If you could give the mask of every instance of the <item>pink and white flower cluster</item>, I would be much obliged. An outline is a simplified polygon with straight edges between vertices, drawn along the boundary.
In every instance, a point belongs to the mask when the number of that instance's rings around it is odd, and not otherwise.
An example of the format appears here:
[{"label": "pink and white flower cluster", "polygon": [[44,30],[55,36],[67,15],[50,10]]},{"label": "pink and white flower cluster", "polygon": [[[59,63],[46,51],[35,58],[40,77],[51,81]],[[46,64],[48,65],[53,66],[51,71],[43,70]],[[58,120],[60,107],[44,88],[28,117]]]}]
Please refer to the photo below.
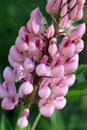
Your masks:
[{"label": "pink and white flower cluster", "polygon": [[[82,14],[82,10],[84,2],[81,1],[83,0],[76,1],[78,0],[71,0],[69,3],[68,0],[48,0],[48,2],[46,8],[48,13],[55,14],[60,13],[60,17],[59,24],[57,20],[56,22],[57,26],[57,30],[56,32],[55,26],[55,22],[53,22],[49,27],[47,24],[45,19],[38,8],[37,8],[31,12],[30,18],[26,25],[21,27],[18,33],[18,37],[16,38],[15,45],[12,46],[9,51],[8,60],[11,66],[12,67],[8,66],[4,69],[3,75],[4,79],[4,83],[0,84],[0,98],[2,98],[2,102],[1,104],[2,108],[8,110],[12,110],[16,105],[20,103],[25,106],[25,109],[22,114],[22,117],[19,118],[17,123],[21,129],[28,125],[28,121],[27,118],[29,114],[29,110],[28,107],[29,103],[34,103],[34,102],[38,104],[41,114],[47,117],[50,117],[56,109],[59,110],[63,108],[66,104],[66,100],[65,96],[68,92],[70,85],[71,87],[74,83],[76,78],[73,72],[77,71],[79,59],[79,53],[83,50],[84,46],[84,42],[81,38],[83,35],[85,31],[85,25],[84,23],[74,27],[73,26],[69,27],[69,29],[67,33],[65,26],[64,28],[63,25],[66,20],[66,15],[69,15],[68,20],[77,20],[81,18]],[[60,37],[61,34],[63,38],[60,43],[57,38]],[[18,81],[21,85],[17,88],[16,84]],[[60,24],[62,28],[62,32],[59,26]],[[56,15],[52,16],[54,21],[55,16]],[[74,17],[73,15],[74,12]]]},{"label": "pink and white flower cluster", "polygon": [[60,23],[59,24],[58,26],[64,29],[65,29],[71,26],[73,21],[75,21],[80,20],[83,16],[83,9],[85,1],[86,0],[48,0],[46,7],[47,12],[53,16],[54,16],[54,19],[58,19],[56,20]]}]

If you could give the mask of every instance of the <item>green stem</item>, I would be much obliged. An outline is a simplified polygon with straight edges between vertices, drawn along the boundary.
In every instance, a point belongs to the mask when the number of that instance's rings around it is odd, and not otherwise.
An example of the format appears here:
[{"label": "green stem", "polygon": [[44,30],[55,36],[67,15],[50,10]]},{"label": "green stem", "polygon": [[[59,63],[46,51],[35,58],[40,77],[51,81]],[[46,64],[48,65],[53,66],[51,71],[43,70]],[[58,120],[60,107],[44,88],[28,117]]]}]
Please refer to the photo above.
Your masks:
[{"label": "green stem", "polygon": [[36,118],[32,126],[31,130],[35,130],[36,127],[41,117],[41,113],[39,113]]}]

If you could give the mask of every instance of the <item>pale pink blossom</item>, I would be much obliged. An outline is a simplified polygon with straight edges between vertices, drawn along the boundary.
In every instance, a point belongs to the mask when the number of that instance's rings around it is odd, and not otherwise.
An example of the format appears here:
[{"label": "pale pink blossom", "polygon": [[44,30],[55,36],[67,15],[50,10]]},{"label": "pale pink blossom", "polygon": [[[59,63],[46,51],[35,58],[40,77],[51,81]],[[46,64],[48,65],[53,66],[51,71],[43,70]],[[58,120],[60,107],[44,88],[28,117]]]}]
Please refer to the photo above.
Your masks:
[{"label": "pale pink blossom", "polygon": [[30,72],[34,71],[35,66],[33,61],[29,58],[26,58],[25,62],[24,60],[24,68],[27,72],[31,73]]},{"label": "pale pink blossom", "polygon": [[68,91],[68,86],[63,84],[59,84],[59,85],[52,87],[53,92],[56,96],[61,97],[66,95]]},{"label": "pale pink blossom", "polygon": [[3,72],[3,76],[6,81],[9,82],[15,82],[16,80],[16,76],[14,72],[10,67],[6,67]]},{"label": "pale pink blossom", "polygon": [[36,70],[36,74],[39,76],[44,76],[46,73],[46,65],[42,63],[42,64],[37,65]]},{"label": "pale pink blossom", "polygon": [[40,107],[40,111],[43,116],[48,117],[49,117],[53,114],[54,110],[54,106],[49,104],[47,104],[45,105]]},{"label": "pale pink blossom", "polygon": [[15,106],[11,99],[9,98],[4,98],[1,103],[1,107],[6,110],[10,110],[14,109],[14,105]]},{"label": "pale pink blossom", "polygon": [[43,99],[45,99],[49,97],[51,93],[51,89],[49,87],[45,86],[45,87],[40,88],[38,92],[38,95]]},{"label": "pale pink blossom", "polygon": [[28,44],[27,44],[25,40],[24,42],[24,39],[20,36],[18,36],[15,42],[15,45],[17,49],[21,52],[27,51],[28,49]]},{"label": "pale pink blossom", "polygon": [[27,118],[29,115],[29,109],[27,108],[26,107],[22,113],[22,116],[25,116]]},{"label": "pale pink blossom", "polygon": [[27,81],[27,82],[22,83],[19,89],[19,96],[22,97],[25,95],[29,95],[28,94],[32,93],[33,89],[33,88],[32,84]]},{"label": "pale pink blossom", "polygon": [[64,74],[64,66],[62,65],[57,65],[56,67],[52,68],[52,74],[55,78],[56,77],[60,76]]},{"label": "pale pink blossom", "polygon": [[17,125],[22,129],[27,127],[28,125],[28,121],[26,117],[24,116],[23,116],[19,118],[17,122]]},{"label": "pale pink blossom", "polygon": [[57,46],[54,42],[53,44],[50,44],[48,50],[49,54],[53,57],[57,52]]},{"label": "pale pink blossom", "polygon": [[64,108],[66,104],[66,99],[63,97],[57,97],[57,98],[53,100],[53,102],[54,108],[59,110]]},{"label": "pale pink blossom", "polygon": [[52,37],[54,34],[54,28],[53,24],[49,26],[46,31],[46,36],[48,39]]},{"label": "pale pink blossom", "polygon": [[65,70],[66,73],[69,74],[77,70],[78,66],[79,57],[78,54],[76,54],[68,60],[65,64],[64,66]]},{"label": "pale pink blossom", "polygon": [[69,37],[73,39],[74,40],[82,37],[85,31],[85,23],[78,25],[70,32]]}]

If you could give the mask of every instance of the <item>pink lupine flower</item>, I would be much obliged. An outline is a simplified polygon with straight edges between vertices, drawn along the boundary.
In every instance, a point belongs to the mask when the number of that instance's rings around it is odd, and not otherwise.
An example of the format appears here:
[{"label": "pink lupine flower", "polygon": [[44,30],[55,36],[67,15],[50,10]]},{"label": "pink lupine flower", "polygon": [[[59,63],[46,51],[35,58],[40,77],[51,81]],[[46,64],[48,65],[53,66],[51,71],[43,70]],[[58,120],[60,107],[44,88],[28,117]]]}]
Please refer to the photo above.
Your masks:
[{"label": "pink lupine flower", "polygon": [[16,92],[16,87],[14,83],[12,83],[4,81],[2,85],[4,89],[10,93],[15,92]]},{"label": "pink lupine flower", "polygon": [[47,104],[45,105],[40,107],[40,111],[43,116],[48,117],[49,117],[53,114],[54,110],[54,106],[49,104]]},{"label": "pink lupine flower", "polygon": [[47,70],[45,75],[48,76],[52,76],[52,71],[50,66],[46,66],[46,68]]},{"label": "pink lupine flower", "polygon": [[59,110],[64,108],[66,104],[66,99],[63,97],[57,97],[57,98],[53,100],[53,102],[54,108]]},{"label": "pink lupine flower", "polygon": [[38,35],[40,32],[40,27],[35,18],[33,20],[28,22],[27,25],[27,27],[30,29],[28,30],[34,34]]},{"label": "pink lupine flower", "polygon": [[42,63],[43,64],[39,64],[36,68],[36,74],[39,76],[44,76],[46,73],[46,65]]},{"label": "pink lupine flower", "polygon": [[68,86],[63,84],[59,84],[58,86],[54,86],[52,89],[54,94],[59,97],[65,96],[67,94],[68,90]]},{"label": "pink lupine flower", "polygon": [[78,66],[79,57],[78,54],[76,54],[68,60],[65,64],[64,67],[65,67],[65,71],[68,75],[69,74],[77,70]]},{"label": "pink lupine flower", "polygon": [[4,86],[0,84],[0,98],[4,98],[9,96],[8,90],[7,92],[6,89],[3,87]]},{"label": "pink lupine flower", "polygon": [[42,63],[47,64],[48,60],[48,56],[46,55],[45,54],[42,58],[40,63]]},{"label": "pink lupine flower", "polygon": [[29,55],[33,56],[34,55],[38,55],[39,51],[37,47],[36,46],[35,42],[29,42],[29,44],[28,51]]},{"label": "pink lupine flower", "polygon": [[29,109],[27,108],[26,107],[22,113],[22,116],[25,116],[27,118],[29,115]]},{"label": "pink lupine flower", "polygon": [[67,0],[62,0],[62,7],[66,2],[67,4]]},{"label": "pink lupine flower", "polygon": [[0,98],[5,98],[10,97],[11,93],[16,92],[16,86],[12,83],[7,83],[5,80],[1,86],[0,84]]},{"label": "pink lupine flower", "polygon": [[75,40],[74,45],[75,43],[75,51],[76,53],[80,53],[84,48],[84,43],[82,39],[77,39],[79,40]]},{"label": "pink lupine flower", "polygon": [[[46,9],[48,13],[52,16],[52,24],[48,25],[45,19],[38,8],[37,8],[31,12],[30,18],[27,23],[26,26],[22,26],[19,31],[15,43],[10,49],[8,58],[9,62],[12,67],[6,67],[3,73],[4,81],[5,79],[4,83],[0,84],[0,98],[2,98],[2,100],[1,104],[2,108],[8,110],[12,110],[18,103],[22,103],[22,105],[31,105],[28,103],[37,103],[39,107],[39,110],[43,116],[50,117],[56,109],[60,110],[61,109],[66,105],[66,101],[65,96],[68,92],[70,86],[72,86],[75,82],[76,76],[72,73],[76,71],[78,67],[79,57],[78,53],[82,51],[84,47],[84,43],[82,39],[81,38],[83,35],[85,31],[85,23],[79,25],[75,27],[73,26],[73,22],[74,22],[81,19],[83,15],[83,8],[85,0],[49,0],[47,2]],[[17,123],[20,128],[24,128],[28,126],[28,121],[29,109],[25,108],[21,115],[23,115],[18,119]],[[20,86],[16,89],[15,83],[18,83],[16,82],[20,82]],[[60,43],[60,38],[62,38],[62,39]],[[61,37],[58,36],[63,36],[63,38]]]},{"label": "pink lupine flower", "polygon": [[58,13],[59,9],[60,11],[61,4],[61,0],[53,1],[55,0],[48,0],[48,2],[46,6],[46,11],[51,14],[54,13],[52,14]]},{"label": "pink lupine flower", "polygon": [[27,44],[25,40],[24,42],[24,39],[20,36],[18,36],[15,42],[16,48],[21,52],[27,51],[28,49],[28,44]]},{"label": "pink lupine flower", "polygon": [[61,10],[60,15],[62,18],[65,14],[66,16],[66,14],[68,10],[68,4],[65,4]]},{"label": "pink lupine flower", "polygon": [[54,42],[53,44],[50,44],[48,50],[49,54],[53,57],[57,52],[57,46]]},{"label": "pink lupine flower", "polygon": [[19,89],[19,96],[22,97],[25,95],[29,95],[28,94],[32,93],[33,89],[33,88],[32,84],[27,81],[27,82],[22,83]]},{"label": "pink lupine flower", "polygon": [[14,72],[17,78],[16,80],[18,81],[22,79],[25,75],[24,74],[24,69],[22,65],[18,63],[15,63],[14,66]]},{"label": "pink lupine flower", "polygon": [[60,76],[64,74],[64,66],[62,65],[57,65],[56,67],[52,68],[52,74],[55,78],[56,77]]},{"label": "pink lupine flower", "polygon": [[[75,52],[75,46],[72,42],[72,40],[66,37],[64,37],[62,43],[60,44],[60,48],[61,52],[64,56],[69,57],[73,56]],[[64,42],[64,40],[65,40],[65,41]]]},{"label": "pink lupine flower", "polygon": [[24,26],[22,26],[19,30],[18,34],[25,42],[26,44],[29,40],[29,33],[26,27]]},{"label": "pink lupine flower", "polygon": [[14,109],[14,105],[15,106],[11,99],[9,98],[4,98],[1,103],[1,107],[6,110],[10,110]]},{"label": "pink lupine flower", "polygon": [[85,23],[81,24],[77,26],[70,32],[69,37],[73,39],[74,40],[82,37],[85,31]]},{"label": "pink lupine flower", "polygon": [[24,116],[23,116],[19,118],[17,122],[18,126],[22,129],[27,127],[28,125],[28,121],[26,117]]},{"label": "pink lupine flower", "polygon": [[9,53],[14,60],[18,62],[21,62],[23,60],[23,56],[22,55],[17,49],[15,45],[13,45],[10,49]]},{"label": "pink lupine flower", "polygon": [[75,82],[76,76],[73,74],[69,75],[67,75],[65,79],[62,81],[64,85],[65,84],[69,86],[72,86]]},{"label": "pink lupine flower", "polygon": [[14,104],[14,106],[18,104],[19,96],[19,94],[15,92],[13,92],[11,93],[9,98],[11,99]]},{"label": "pink lupine flower", "polygon": [[61,20],[60,19],[59,27],[64,29],[65,28],[67,27],[68,19],[68,14],[65,14],[67,15],[63,16]]},{"label": "pink lupine flower", "polygon": [[45,99],[49,97],[51,93],[51,89],[50,88],[46,86],[47,87],[43,87],[39,89],[38,94],[41,98]]},{"label": "pink lupine flower", "polygon": [[8,56],[8,60],[11,66],[14,67],[14,65],[17,61],[14,60],[10,54]]},{"label": "pink lupine flower", "polygon": [[[52,8],[52,13],[54,14],[58,13],[61,7],[61,1],[63,0],[59,0],[55,1],[53,0],[54,2],[54,4]],[[49,0],[48,1],[49,3]],[[49,6],[50,6],[50,5],[49,4]]]},{"label": "pink lupine flower", "polygon": [[69,13],[69,18],[72,20],[76,18],[77,13],[78,9],[78,6],[77,3]]},{"label": "pink lupine flower", "polygon": [[54,0],[49,0],[46,2],[48,2],[46,6],[46,10],[48,13],[52,13],[52,8],[54,4]]},{"label": "pink lupine flower", "polygon": [[29,58],[26,58],[25,62],[24,60],[24,67],[26,71],[30,73],[30,72],[34,71],[35,66],[33,61]]},{"label": "pink lupine flower", "polygon": [[80,20],[83,16],[83,9],[82,9],[78,10],[78,11],[75,19],[78,20]]},{"label": "pink lupine flower", "polygon": [[10,67],[6,67],[4,70],[3,75],[4,79],[8,82],[15,82],[16,80],[16,76],[14,72]]},{"label": "pink lupine flower", "polygon": [[46,36],[48,39],[52,37],[54,34],[54,28],[53,24],[49,26],[46,31]]},{"label": "pink lupine flower", "polygon": [[41,13],[39,9],[40,8],[36,8],[35,10],[31,12],[30,19],[27,23],[27,28],[30,32],[31,33],[36,35],[40,34],[43,30],[42,29],[41,22],[43,25],[44,23],[42,23],[43,21],[44,18]]},{"label": "pink lupine flower", "polygon": [[69,8],[72,9],[75,5],[77,1],[78,0],[72,0],[70,1],[69,2]]}]

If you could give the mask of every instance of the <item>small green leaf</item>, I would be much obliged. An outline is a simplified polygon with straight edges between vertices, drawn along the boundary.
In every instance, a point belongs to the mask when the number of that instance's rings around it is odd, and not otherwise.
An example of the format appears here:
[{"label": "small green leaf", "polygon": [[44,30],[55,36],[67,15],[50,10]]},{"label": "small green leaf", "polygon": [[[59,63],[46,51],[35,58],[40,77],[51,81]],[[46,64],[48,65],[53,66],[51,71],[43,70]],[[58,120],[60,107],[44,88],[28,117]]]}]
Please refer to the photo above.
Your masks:
[{"label": "small green leaf", "polygon": [[87,65],[82,65],[84,64],[80,65],[79,64],[78,69],[73,73],[77,76],[80,75],[87,67]]},{"label": "small green leaf", "polygon": [[75,84],[71,87],[71,91],[72,89],[76,90],[80,90],[78,89],[82,90],[80,89],[86,89],[87,87],[87,81],[83,82],[80,82]]},{"label": "small green leaf", "polygon": [[77,96],[83,96],[87,95],[87,90],[71,90],[71,92],[70,90],[66,96],[66,98]]},{"label": "small green leaf", "polygon": [[4,114],[3,114],[1,118],[0,126],[0,130],[12,130],[12,129],[11,125],[9,121]]}]

